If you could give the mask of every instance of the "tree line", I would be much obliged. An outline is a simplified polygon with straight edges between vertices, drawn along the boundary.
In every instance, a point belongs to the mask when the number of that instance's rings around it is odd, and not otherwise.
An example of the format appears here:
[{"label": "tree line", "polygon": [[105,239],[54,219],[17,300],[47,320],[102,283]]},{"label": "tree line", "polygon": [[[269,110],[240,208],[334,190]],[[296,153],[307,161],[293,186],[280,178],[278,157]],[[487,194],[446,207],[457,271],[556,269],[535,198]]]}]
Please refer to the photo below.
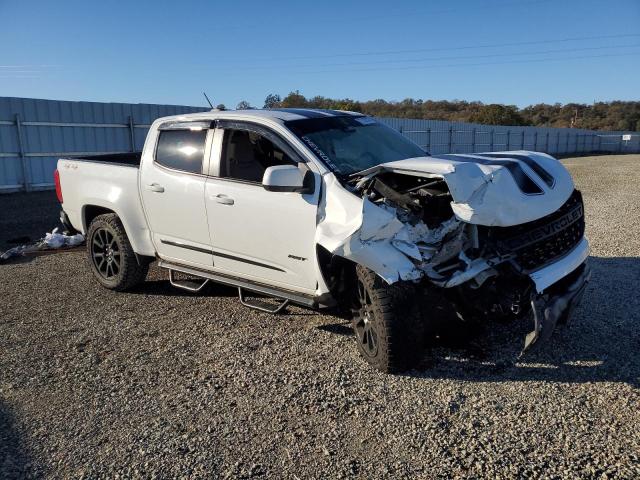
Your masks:
[{"label": "tree line", "polygon": [[[297,90],[282,98],[277,94],[270,94],[266,97],[263,108],[310,108],[357,111],[371,116],[442,120],[497,125],[578,128],[600,130],[613,130],[640,131],[640,101],[625,101],[595,102],[591,104],[567,103],[546,104],[542,103],[520,108],[514,105],[488,104],[476,101],[437,101],[407,98],[401,101],[389,101],[381,99],[366,101],[358,101],[350,99],[333,99],[321,96],[307,98]],[[245,101],[237,104],[237,109],[255,108]]]}]

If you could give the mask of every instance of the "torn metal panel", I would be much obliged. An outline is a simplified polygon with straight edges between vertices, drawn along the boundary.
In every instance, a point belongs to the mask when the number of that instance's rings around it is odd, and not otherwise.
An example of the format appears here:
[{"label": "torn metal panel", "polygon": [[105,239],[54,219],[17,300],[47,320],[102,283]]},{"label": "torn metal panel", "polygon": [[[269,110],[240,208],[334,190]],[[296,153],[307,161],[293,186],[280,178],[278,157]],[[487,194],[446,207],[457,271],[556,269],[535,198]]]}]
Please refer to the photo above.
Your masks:
[{"label": "torn metal panel", "polygon": [[[367,198],[359,198],[344,188],[334,179],[327,179],[327,186],[325,207],[321,212],[321,220],[318,225],[317,242],[334,254],[344,257],[373,270],[390,284],[402,280],[418,280],[425,275],[424,263],[435,256],[439,263],[459,254],[463,244],[462,231],[463,224],[453,217],[432,230],[421,221],[413,225],[399,220],[399,211],[385,203],[374,203]],[[442,249],[441,244],[446,236],[457,231],[456,239],[449,243],[454,248]]]},{"label": "torn metal panel", "polygon": [[552,294],[537,294],[531,300],[531,307],[533,315],[534,329],[526,335],[523,353],[527,350],[536,342],[540,340],[548,340],[557,323],[562,323],[567,321],[571,316],[575,308],[579,303],[589,281],[591,277],[591,271],[588,263],[583,263],[580,269],[575,271],[577,275],[574,279],[562,292],[555,292]]},{"label": "torn metal panel", "polygon": [[375,272],[388,283],[391,284],[401,280],[408,281],[419,280],[423,275],[407,257],[393,246],[387,241],[381,241],[373,247],[362,243],[363,242],[355,235],[347,240],[344,245],[337,249],[334,253],[338,255],[351,260],[358,264],[365,266]]},{"label": "torn metal panel", "polygon": [[363,218],[359,233],[360,240],[364,242],[371,242],[382,241],[394,237],[399,231],[403,229],[404,225],[397,217],[395,213],[383,208],[377,206],[364,197],[362,205],[362,214]]},{"label": "torn metal panel", "polygon": [[344,188],[333,174],[324,174],[325,188],[322,194],[323,198],[319,206],[318,216],[319,216],[316,233],[316,242],[324,247],[333,254],[362,224],[362,199]]},{"label": "torn metal panel", "polygon": [[[418,280],[423,274],[407,256],[392,244],[392,240],[405,229],[405,225],[399,220],[392,208],[381,208],[365,198],[360,198],[344,188],[331,173],[326,178],[325,202],[321,202],[324,206],[320,213],[321,217],[317,231],[316,242],[332,253],[344,257],[369,268],[390,284],[402,280]],[[407,233],[402,233],[398,240],[408,239]]]},{"label": "torn metal panel", "polygon": [[460,285],[474,278],[480,274],[492,268],[492,265],[486,260],[482,258],[471,260],[466,257],[463,252],[460,252],[460,256],[465,260],[466,267],[462,270],[457,271],[446,280],[441,281],[433,279],[432,281],[437,285],[445,288],[449,288]]}]

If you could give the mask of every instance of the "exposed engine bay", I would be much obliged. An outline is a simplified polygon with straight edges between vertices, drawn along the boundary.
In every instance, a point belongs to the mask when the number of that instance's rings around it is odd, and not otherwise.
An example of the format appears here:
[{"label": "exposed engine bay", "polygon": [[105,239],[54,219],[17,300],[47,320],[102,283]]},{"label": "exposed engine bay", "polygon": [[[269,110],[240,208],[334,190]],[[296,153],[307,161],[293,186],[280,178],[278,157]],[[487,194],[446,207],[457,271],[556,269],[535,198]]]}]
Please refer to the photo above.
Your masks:
[{"label": "exposed engine bay", "polygon": [[497,257],[486,260],[481,257],[477,226],[472,224],[462,222],[456,218],[451,207],[452,198],[447,185],[443,179],[418,177],[393,173],[383,173],[373,178],[358,182],[357,187],[367,200],[395,217],[384,232],[396,230],[390,240],[391,245],[406,255],[415,264],[415,269],[436,285],[447,288],[455,286],[480,276],[478,286],[493,274],[487,270],[507,259]]}]

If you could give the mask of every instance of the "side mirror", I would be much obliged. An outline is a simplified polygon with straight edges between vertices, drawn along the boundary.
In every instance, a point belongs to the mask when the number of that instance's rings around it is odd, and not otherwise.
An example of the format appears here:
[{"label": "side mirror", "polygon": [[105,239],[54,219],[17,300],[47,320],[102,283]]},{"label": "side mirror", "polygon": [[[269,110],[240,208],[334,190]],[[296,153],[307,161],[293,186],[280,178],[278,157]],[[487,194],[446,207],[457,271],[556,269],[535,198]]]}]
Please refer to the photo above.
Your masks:
[{"label": "side mirror", "polygon": [[310,193],[314,192],[313,175],[311,171],[307,170],[303,172],[298,166],[292,165],[279,165],[268,167],[265,171],[263,176],[262,185],[267,191],[278,192],[289,192]]}]

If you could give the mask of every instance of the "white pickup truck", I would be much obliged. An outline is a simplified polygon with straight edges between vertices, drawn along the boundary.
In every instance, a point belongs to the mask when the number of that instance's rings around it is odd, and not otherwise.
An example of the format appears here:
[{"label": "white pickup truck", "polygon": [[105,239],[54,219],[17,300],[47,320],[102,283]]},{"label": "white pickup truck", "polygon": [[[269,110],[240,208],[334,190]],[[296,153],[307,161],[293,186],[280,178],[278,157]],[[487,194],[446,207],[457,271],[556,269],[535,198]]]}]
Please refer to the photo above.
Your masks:
[{"label": "white pickup truck", "polygon": [[[568,319],[589,279],[582,199],[566,169],[548,154],[520,151],[431,156],[395,131],[372,118],[352,112],[297,109],[219,111],[159,118],[150,128],[142,153],[59,159],[55,179],[64,225],[86,235],[89,263],[97,280],[108,289],[127,290],[144,281],[150,262],[157,260],[175,286],[198,292],[208,280],[236,286],[244,306],[277,313],[291,303],[314,308],[330,308],[350,315],[359,351],[366,361],[382,371],[399,371],[413,367],[420,358],[426,333],[434,322],[448,318],[487,321],[503,317],[532,319],[533,329],[524,340],[525,349]],[[247,297],[247,291],[274,299],[269,302]]]}]

